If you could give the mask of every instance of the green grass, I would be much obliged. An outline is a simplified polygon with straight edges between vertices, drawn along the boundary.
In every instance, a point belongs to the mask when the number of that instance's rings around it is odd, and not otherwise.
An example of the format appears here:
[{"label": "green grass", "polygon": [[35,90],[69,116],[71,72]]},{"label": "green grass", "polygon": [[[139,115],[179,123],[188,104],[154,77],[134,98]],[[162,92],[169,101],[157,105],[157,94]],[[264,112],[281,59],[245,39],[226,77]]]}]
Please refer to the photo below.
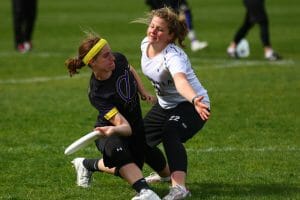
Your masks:
[{"label": "green grass", "polygon": [[[250,43],[251,55],[248,59],[232,60],[226,57],[225,50],[243,17],[244,11],[240,0],[213,0],[207,1],[190,0],[194,15],[195,27],[200,38],[209,42],[209,47],[203,51],[194,53],[186,49],[197,74],[208,91],[212,102],[212,117],[202,131],[186,144],[189,156],[189,168],[187,184],[192,192],[192,199],[252,199],[300,199],[300,138],[299,134],[300,98],[300,54],[300,28],[297,24],[300,16],[299,9],[300,3],[296,0],[282,1],[278,0],[266,1],[270,19],[271,37],[274,48],[284,56],[284,60],[277,62],[268,62],[263,59],[261,44],[258,37],[259,31],[257,27],[252,30],[247,38]],[[97,114],[88,102],[87,93],[89,70],[84,68],[80,75],[70,79],[63,64],[66,59],[75,55],[79,42],[84,36],[82,30],[91,29],[108,39],[113,50],[125,53],[131,63],[140,73],[140,55],[139,44],[145,33],[145,25],[128,23],[143,15],[148,9],[142,1],[127,0],[125,5],[119,1],[97,0],[75,1],[67,0],[61,1],[39,0],[39,10],[34,37],[34,50],[28,54],[22,55],[15,52],[13,48],[11,1],[4,0],[0,2],[0,102],[0,199],[125,199],[130,199],[135,192],[122,180],[113,176],[99,173],[93,176],[93,186],[89,189],[82,189],[75,186],[75,174],[69,162],[75,157],[101,157],[93,145],[70,156],[64,156],[64,150],[72,141],[91,130]],[[168,184],[157,184],[152,187],[162,196],[168,192]],[[147,88],[152,91],[150,83],[142,76],[144,82]],[[149,109],[149,105],[142,103],[144,115]],[[144,172],[146,176],[151,170],[146,166]]]}]

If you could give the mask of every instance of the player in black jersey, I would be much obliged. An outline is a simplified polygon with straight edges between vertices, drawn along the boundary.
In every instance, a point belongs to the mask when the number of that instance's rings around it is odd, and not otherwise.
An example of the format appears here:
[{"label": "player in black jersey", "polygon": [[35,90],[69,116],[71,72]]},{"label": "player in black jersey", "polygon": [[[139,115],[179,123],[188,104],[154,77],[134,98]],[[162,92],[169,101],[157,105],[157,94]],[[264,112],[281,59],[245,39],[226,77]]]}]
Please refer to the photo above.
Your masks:
[{"label": "player in black jersey", "polygon": [[156,100],[144,88],[138,75],[134,68],[130,66],[125,56],[120,53],[112,53],[112,52],[106,40],[91,34],[87,39],[83,41],[79,49],[77,58],[67,59],[66,64],[71,76],[77,73],[77,70],[87,65],[91,68],[92,72],[88,96],[91,103],[99,112],[95,126],[95,130],[100,130],[102,137],[95,142],[98,149],[103,154],[103,159],[93,159],[77,158],[72,161],[77,172],[77,184],[82,187],[89,187],[92,173],[98,171],[113,173],[122,177],[137,191],[137,195],[132,199],[149,199],[153,200],[160,199],[157,194],[151,190],[143,177],[141,170],[144,162],[144,154],[145,142],[143,122],[138,93],[143,97],[141,98],[150,102]]}]

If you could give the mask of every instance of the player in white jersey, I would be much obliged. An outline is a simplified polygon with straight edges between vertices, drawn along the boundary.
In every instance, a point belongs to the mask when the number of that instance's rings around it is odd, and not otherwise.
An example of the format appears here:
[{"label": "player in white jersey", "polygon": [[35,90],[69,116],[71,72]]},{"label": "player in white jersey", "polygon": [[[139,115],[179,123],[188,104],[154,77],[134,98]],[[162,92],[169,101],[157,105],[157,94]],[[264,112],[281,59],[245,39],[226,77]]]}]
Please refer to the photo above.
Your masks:
[{"label": "player in white jersey", "polygon": [[[146,38],[141,43],[142,56],[141,60],[142,72],[146,75],[153,85],[156,91],[156,95],[158,99],[158,103],[154,105],[144,118],[146,139],[148,145],[154,149],[157,149],[157,145],[162,142],[166,155],[171,176],[171,180],[172,186],[169,193],[163,199],[183,199],[191,195],[185,186],[187,171],[187,154],[183,143],[194,136],[204,125],[210,115],[210,101],[206,90],[202,85],[193,70],[188,57],[185,53],[179,46],[183,47],[182,43],[188,31],[185,21],[181,21],[175,12],[169,8],[165,7],[157,10],[153,10],[145,21],[148,25]],[[151,166],[153,163],[146,162]]]},{"label": "player in white jersey", "polygon": [[147,36],[142,42],[141,48],[142,52],[142,71],[151,81],[156,91],[158,100],[162,108],[168,109],[176,107],[180,103],[186,100],[177,90],[174,84],[173,77],[176,73],[184,73],[188,81],[197,94],[204,97],[203,101],[209,106],[209,98],[206,89],[202,86],[192,68],[188,57],[184,51],[173,43],[168,44],[164,50],[153,58],[148,58],[146,50],[149,44]]}]

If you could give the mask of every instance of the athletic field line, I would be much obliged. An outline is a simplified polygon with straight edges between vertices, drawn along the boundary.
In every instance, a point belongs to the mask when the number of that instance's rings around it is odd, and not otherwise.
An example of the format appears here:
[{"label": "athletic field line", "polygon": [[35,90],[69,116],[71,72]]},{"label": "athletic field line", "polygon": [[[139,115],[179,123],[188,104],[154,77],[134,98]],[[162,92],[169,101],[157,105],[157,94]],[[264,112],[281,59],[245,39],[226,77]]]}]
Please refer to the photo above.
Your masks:
[{"label": "athletic field line", "polygon": [[219,147],[201,148],[197,149],[193,148],[187,148],[188,153],[189,152],[196,153],[216,153],[221,152],[219,153],[228,152],[296,152],[300,151],[300,148],[298,147],[293,147],[287,146],[289,147],[269,147],[251,148],[247,148],[229,147]]},{"label": "athletic field line", "polygon": [[[263,65],[270,65],[270,67],[275,66],[280,66],[284,67],[293,66],[296,64],[293,60],[285,60],[273,62],[261,61],[240,61],[234,60],[232,61],[223,59],[212,61],[213,60],[204,59],[200,59],[192,58],[192,60],[198,60],[204,62],[196,65],[193,67],[197,70],[194,71],[205,69],[221,69],[241,67],[247,67]],[[42,77],[35,77],[20,79],[0,79],[0,84],[23,84],[47,82],[52,81],[69,79],[70,77],[66,75],[62,75],[64,76]],[[74,76],[73,78],[79,78],[86,77],[90,76],[90,73],[82,73]],[[141,69],[138,68],[135,70],[141,73]]]},{"label": "athletic field line", "polygon": [[[21,79],[5,79],[1,80],[0,78],[0,84],[22,84],[39,83],[53,81],[58,80],[62,80],[71,79],[70,76],[66,75],[61,76],[45,77],[36,77]],[[87,77],[90,76],[90,73],[80,73],[82,74],[78,74],[73,77],[72,78],[72,79],[77,78]]]},{"label": "athletic field line", "polygon": [[[291,59],[287,59],[274,62],[265,60],[238,60],[218,59],[214,60],[208,59],[195,58],[191,58],[191,61],[194,69],[219,69],[234,68],[247,67],[251,67],[255,66],[258,67],[263,66],[276,67],[280,66],[281,67],[289,67],[296,66],[296,62],[295,61]],[[193,63],[197,63],[198,64],[193,64]]]},{"label": "athletic field line", "polygon": [[[208,153],[236,153],[240,152],[247,153],[274,153],[278,152],[287,153],[293,153],[300,152],[300,147],[293,147],[287,146],[289,147],[258,147],[248,148],[228,147],[219,147],[199,148],[200,149],[192,148],[186,148],[186,151],[189,153],[195,154]],[[93,145],[91,145],[84,150],[86,151],[95,151],[95,149]],[[160,146],[159,144],[159,148],[164,149]],[[68,146],[64,146],[63,149],[64,149]]]}]

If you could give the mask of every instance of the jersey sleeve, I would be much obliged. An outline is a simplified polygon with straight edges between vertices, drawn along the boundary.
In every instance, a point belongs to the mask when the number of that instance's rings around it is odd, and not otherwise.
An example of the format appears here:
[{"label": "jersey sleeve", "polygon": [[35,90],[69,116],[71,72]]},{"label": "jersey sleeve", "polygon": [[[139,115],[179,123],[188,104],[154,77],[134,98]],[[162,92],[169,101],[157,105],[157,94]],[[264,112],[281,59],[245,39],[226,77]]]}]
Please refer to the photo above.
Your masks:
[{"label": "jersey sleeve", "polygon": [[107,100],[103,99],[100,97],[91,97],[90,95],[90,101],[93,106],[97,109],[99,113],[98,118],[102,119],[103,120],[109,120],[119,112],[117,108]]},{"label": "jersey sleeve", "polygon": [[180,53],[181,52],[173,52],[169,53],[167,58],[166,59],[166,65],[168,69],[172,76],[173,76],[177,73],[183,73],[187,74],[187,70],[189,66],[185,55]]}]

